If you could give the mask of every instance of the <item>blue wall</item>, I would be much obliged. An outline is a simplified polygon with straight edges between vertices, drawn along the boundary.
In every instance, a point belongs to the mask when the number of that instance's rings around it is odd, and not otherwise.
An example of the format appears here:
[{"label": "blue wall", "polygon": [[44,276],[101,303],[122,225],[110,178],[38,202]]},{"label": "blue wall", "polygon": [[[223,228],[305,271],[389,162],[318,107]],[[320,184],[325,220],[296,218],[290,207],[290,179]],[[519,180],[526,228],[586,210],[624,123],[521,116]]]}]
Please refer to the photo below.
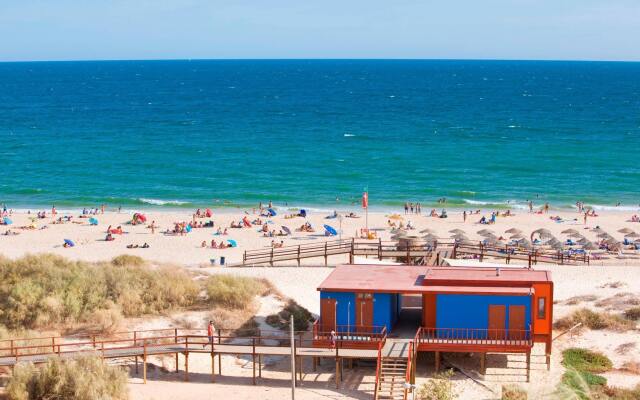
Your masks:
[{"label": "blue wall", "polygon": [[508,305],[524,305],[526,309],[525,314],[526,321],[525,328],[531,323],[531,295],[519,296],[479,295],[443,294],[438,294],[436,304],[436,328],[465,328],[488,329],[488,313],[489,305],[506,305],[506,325],[507,329],[509,325]]},{"label": "blue wall", "polygon": [[[399,298],[397,294],[379,293],[374,293],[373,302],[373,326],[386,326],[389,332],[398,319]],[[355,326],[355,293],[339,292],[330,292],[320,291],[320,299],[328,298],[337,300],[336,313],[336,317],[337,325],[346,325]]]}]

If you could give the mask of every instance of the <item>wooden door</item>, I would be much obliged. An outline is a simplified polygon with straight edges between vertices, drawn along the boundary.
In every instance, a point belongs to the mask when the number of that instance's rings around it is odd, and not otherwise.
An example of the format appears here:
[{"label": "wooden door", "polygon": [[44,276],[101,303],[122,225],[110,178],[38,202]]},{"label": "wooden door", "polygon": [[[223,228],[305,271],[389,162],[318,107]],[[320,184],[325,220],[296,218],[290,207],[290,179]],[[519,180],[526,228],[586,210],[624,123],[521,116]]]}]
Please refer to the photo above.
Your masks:
[{"label": "wooden door", "polygon": [[373,324],[373,295],[368,293],[358,293],[356,299],[355,325],[358,332],[367,332],[371,333],[371,327]]},{"label": "wooden door", "polygon": [[335,299],[323,298],[325,299],[321,299],[321,326],[320,328],[323,333],[329,333],[336,328],[336,308],[337,304]]},{"label": "wooden door", "polygon": [[523,305],[509,305],[509,339],[522,340],[526,338],[525,330],[526,317],[525,319],[526,307]]},{"label": "wooden door", "polygon": [[489,305],[488,338],[492,340],[497,340],[504,339],[505,335],[506,323],[506,305]]}]

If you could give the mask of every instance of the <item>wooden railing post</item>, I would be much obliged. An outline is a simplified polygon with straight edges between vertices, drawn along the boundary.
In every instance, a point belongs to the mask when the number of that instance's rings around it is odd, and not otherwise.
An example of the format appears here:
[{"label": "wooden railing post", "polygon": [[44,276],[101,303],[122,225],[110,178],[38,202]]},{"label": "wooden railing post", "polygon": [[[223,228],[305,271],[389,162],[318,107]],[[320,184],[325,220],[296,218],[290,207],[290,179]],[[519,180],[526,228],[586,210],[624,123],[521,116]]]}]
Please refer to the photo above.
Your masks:
[{"label": "wooden railing post", "polygon": [[274,247],[272,247],[271,250],[270,261],[270,265],[273,266],[274,251]]}]

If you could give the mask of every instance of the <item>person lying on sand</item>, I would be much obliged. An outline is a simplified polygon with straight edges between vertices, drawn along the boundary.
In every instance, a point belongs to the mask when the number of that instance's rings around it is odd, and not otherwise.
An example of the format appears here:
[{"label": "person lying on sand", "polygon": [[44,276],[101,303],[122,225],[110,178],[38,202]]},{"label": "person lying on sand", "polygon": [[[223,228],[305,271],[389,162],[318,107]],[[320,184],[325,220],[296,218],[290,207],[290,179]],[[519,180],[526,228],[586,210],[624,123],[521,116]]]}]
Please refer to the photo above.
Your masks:
[{"label": "person lying on sand", "polygon": [[115,239],[115,237],[111,234],[113,233],[108,233],[105,238],[105,241],[114,241]]},{"label": "person lying on sand", "polygon": [[218,248],[218,245],[215,240],[212,239],[211,242],[211,248],[214,249]]},{"label": "person lying on sand", "polygon": [[5,231],[3,234],[3,235],[8,236],[13,236],[18,235],[21,233],[19,232],[15,232],[9,229],[10,230]]},{"label": "person lying on sand", "polygon": [[355,212],[351,212],[345,215],[347,216],[345,217],[350,218],[361,218],[354,213]]},{"label": "person lying on sand", "polygon": [[141,245],[135,244],[136,245],[130,244],[125,247],[132,249],[130,248],[149,248],[150,246],[145,242],[144,244],[140,246]]}]

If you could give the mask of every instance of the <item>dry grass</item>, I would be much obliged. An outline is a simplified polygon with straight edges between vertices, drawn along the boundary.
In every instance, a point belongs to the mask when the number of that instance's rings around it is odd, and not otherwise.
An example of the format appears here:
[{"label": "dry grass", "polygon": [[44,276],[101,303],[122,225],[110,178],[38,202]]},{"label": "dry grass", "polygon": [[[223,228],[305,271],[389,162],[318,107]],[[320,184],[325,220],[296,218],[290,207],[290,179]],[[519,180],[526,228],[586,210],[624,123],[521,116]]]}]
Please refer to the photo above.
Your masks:
[{"label": "dry grass", "polygon": [[99,357],[87,357],[63,362],[59,359],[51,359],[43,366],[39,368],[29,364],[21,364],[17,366],[9,380],[6,390],[9,400],[33,400],[50,399],[83,400],[101,399],[108,400],[123,400],[128,398],[127,379],[127,373],[122,369],[107,365]]},{"label": "dry grass", "polygon": [[623,363],[620,369],[622,371],[637,375],[640,375],[640,362],[636,361],[628,361],[624,363]]},{"label": "dry grass", "polygon": [[625,310],[624,314],[625,318],[629,319],[630,320],[636,321],[640,320],[640,307],[633,307],[626,310]]},{"label": "dry grass", "polygon": [[507,385],[502,385],[502,391],[501,400],[527,400],[528,396],[526,390],[519,386],[515,384],[511,384]]},{"label": "dry grass", "polygon": [[636,348],[637,343],[635,342],[627,342],[629,343],[624,343],[618,346],[617,346],[616,350],[615,350],[617,354],[622,355],[624,355],[635,348]]},{"label": "dry grass", "polygon": [[611,310],[619,310],[624,308],[627,306],[640,306],[640,296],[632,293],[627,292],[623,293],[619,293],[615,295],[601,300],[595,303],[595,306],[605,308]]},{"label": "dry grass", "polygon": [[594,295],[584,295],[580,296],[575,296],[568,299],[564,302],[564,304],[569,305],[575,305],[579,304],[583,302],[590,302],[594,301],[598,299],[598,297]]},{"label": "dry grass", "polygon": [[[198,299],[199,287],[187,274],[175,267],[152,268],[144,265],[135,257],[117,257],[115,263],[93,263],[70,261],[57,255],[44,254],[36,256],[30,255],[14,260],[0,258],[0,324],[12,329],[53,327],[83,323],[97,324],[107,330],[118,328],[119,314],[126,316],[140,316],[146,314],[157,314],[174,309],[193,305]],[[135,265],[125,265],[129,260]]]},{"label": "dry grass", "polygon": [[236,276],[219,274],[211,276],[205,281],[204,286],[208,302],[214,306],[233,309],[244,309],[251,306],[257,296],[261,296],[268,295],[273,289],[270,283],[265,280]]},{"label": "dry grass", "polygon": [[565,330],[570,328],[579,323],[582,323],[584,327],[595,330],[607,329],[621,332],[630,330],[635,328],[635,323],[617,315],[604,312],[596,312],[587,308],[583,308],[573,312],[572,314],[559,319],[554,322],[554,328],[560,330]]}]

